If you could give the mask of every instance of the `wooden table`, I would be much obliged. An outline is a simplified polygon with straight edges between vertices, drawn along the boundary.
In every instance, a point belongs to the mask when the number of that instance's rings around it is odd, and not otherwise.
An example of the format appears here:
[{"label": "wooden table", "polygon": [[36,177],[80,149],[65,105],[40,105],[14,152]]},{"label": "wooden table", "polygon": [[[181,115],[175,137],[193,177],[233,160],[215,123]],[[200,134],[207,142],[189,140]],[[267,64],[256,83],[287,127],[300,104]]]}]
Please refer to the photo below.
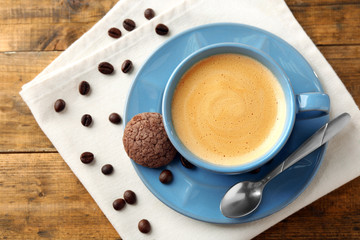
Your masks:
[{"label": "wooden table", "polygon": [[[18,94],[22,85],[30,81],[45,67],[73,42],[89,29],[115,4],[117,0],[0,0],[0,162],[0,239],[39,239],[43,238],[64,239],[119,239],[118,235],[87,192],[68,167],[38,126],[29,110]],[[288,5],[299,22],[333,67],[354,98],[357,104],[360,105],[360,0],[286,0]],[[360,178],[357,178],[277,224],[256,238],[260,239],[360,239]]]}]

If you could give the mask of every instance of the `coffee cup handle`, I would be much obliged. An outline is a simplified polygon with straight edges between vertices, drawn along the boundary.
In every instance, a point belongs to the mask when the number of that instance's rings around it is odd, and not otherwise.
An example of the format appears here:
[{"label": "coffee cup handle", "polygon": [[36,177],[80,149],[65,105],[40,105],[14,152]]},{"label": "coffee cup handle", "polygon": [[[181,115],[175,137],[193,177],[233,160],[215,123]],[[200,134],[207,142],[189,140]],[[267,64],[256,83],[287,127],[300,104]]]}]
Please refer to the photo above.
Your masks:
[{"label": "coffee cup handle", "polygon": [[319,116],[328,114],[330,109],[330,99],[328,95],[324,93],[316,92],[310,92],[308,93],[303,93],[296,95],[297,109],[297,114],[302,113],[311,113],[313,114],[308,114],[309,117]]}]

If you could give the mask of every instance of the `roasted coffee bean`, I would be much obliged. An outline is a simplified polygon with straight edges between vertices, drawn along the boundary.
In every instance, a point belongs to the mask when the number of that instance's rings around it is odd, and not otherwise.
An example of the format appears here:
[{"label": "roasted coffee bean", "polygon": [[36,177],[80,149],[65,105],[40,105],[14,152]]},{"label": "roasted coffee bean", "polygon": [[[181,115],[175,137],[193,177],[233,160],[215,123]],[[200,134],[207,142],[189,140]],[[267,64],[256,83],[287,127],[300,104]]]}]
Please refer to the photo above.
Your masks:
[{"label": "roasted coffee bean", "polygon": [[90,163],[94,160],[94,156],[93,153],[89,152],[83,152],[80,157],[81,162],[85,164],[89,164]]},{"label": "roasted coffee bean", "polygon": [[111,113],[109,116],[109,121],[112,123],[116,124],[120,124],[122,120],[119,114],[115,113]]},{"label": "roasted coffee bean", "polygon": [[125,203],[124,199],[120,198],[118,199],[116,199],[113,203],[113,208],[116,210],[120,210],[124,207],[126,203]]},{"label": "roasted coffee bean", "polygon": [[105,175],[108,175],[112,173],[113,171],[113,166],[110,164],[106,164],[101,168],[101,172]]},{"label": "roasted coffee bean", "polygon": [[101,73],[105,74],[109,74],[113,73],[114,69],[114,68],[110,63],[106,62],[102,62],[98,65],[98,69]]},{"label": "roasted coffee bean", "polygon": [[79,85],[79,93],[82,95],[86,95],[88,94],[90,90],[90,86],[88,82],[84,81],[82,81]]},{"label": "roasted coffee bean", "polygon": [[86,114],[82,116],[81,121],[82,125],[86,127],[90,126],[92,122],[92,117],[88,114]]},{"label": "roasted coffee bean", "polygon": [[63,109],[64,111],[64,109],[66,105],[65,101],[63,99],[60,99],[56,100],[54,104],[54,108],[56,112],[61,112]]},{"label": "roasted coffee bean", "polygon": [[129,60],[125,60],[122,65],[121,68],[121,69],[124,73],[128,73],[132,68],[132,62]]},{"label": "roasted coffee bean", "polygon": [[123,22],[123,26],[127,31],[131,31],[135,29],[136,25],[134,21],[130,19],[125,19]]},{"label": "roasted coffee bean", "polygon": [[171,171],[169,170],[164,170],[160,173],[159,178],[160,182],[166,184],[170,183],[172,181],[173,177],[173,175]]},{"label": "roasted coffee bean", "polygon": [[149,233],[151,229],[151,226],[148,220],[144,219],[143,218],[140,222],[139,220],[138,227],[139,231],[143,233]]},{"label": "roasted coffee bean", "polygon": [[168,34],[169,30],[167,26],[163,24],[158,24],[155,29],[156,33],[159,35],[164,35]]},{"label": "roasted coffee bean", "polygon": [[136,195],[133,191],[129,190],[126,190],[128,191],[125,191],[123,196],[126,202],[126,203],[130,204],[134,204],[136,201]]},{"label": "roasted coffee bean", "polygon": [[256,174],[260,172],[261,168],[256,168],[258,169],[255,169],[249,172],[252,174]]},{"label": "roasted coffee bean", "polygon": [[144,13],[145,18],[149,20],[153,18],[155,15],[155,13],[153,9],[149,8],[145,10]]},{"label": "roasted coffee bean", "polygon": [[195,166],[186,159],[182,156],[181,155],[180,160],[182,164],[185,168],[191,169]]},{"label": "roasted coffee bean", "polygon": [[118,28],[112,27],[114,28],[110,28],[108,31],[108,35],[113,38],[120,38],[122,34],[120,30]]}]

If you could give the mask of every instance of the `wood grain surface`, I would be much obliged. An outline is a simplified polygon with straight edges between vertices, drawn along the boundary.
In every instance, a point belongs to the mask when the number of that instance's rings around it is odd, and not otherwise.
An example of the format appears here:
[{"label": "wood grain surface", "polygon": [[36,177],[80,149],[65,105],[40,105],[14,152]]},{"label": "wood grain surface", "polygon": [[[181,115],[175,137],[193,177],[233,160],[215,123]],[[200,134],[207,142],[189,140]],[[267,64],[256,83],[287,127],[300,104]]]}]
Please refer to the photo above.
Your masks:
[{"label": "wood grain surface", "polygon": [[[63,51],[105,15],[117,1],[112,0],[0,0],[0,239],[121,239],[87,192],[68,167],[38,126],[31,113],[18,94],[22,85],[30,81]],[[335,70],[359,106],[360,102],[360,0],[286,0],[289,7],[302,26]],[[357,178],[301,210],[259,235],[256,239],[360,239],[360,178]]]}]

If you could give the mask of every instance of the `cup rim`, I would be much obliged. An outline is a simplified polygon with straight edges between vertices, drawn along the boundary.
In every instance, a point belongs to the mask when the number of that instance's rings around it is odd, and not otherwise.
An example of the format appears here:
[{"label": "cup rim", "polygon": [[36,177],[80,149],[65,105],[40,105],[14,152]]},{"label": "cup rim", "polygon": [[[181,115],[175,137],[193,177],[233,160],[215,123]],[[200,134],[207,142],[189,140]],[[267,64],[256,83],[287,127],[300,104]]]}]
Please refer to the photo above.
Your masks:
[{"label": "cup rim", "polygon": [[[199,49],[191,54],[181,61],[172,73],[165,87],[162,99],[162,107],[163,123],[169,139],[180,154],[190,162],[197,166],[210,171],[218,173],[231,174],[237,174],[251,171],[261,166],[273,158],[283,147],[287,141],[292,131],[295,121],[296,106],[295,103],[295,95],[288,77],[282,68],[266,53],[258,49],[248,45],[240,43],[225,42],[223,43],[216,43]],[[194,154],[189,150],[185,146],[177,135],[172,120],[171,107],[173,94],[181,78],[190,68],[185,66],[196,56],[205,52],[210,51],[216,48],[230,48],[228,47],[245,49],[254,53],[264,58],[275,68],[286,83],[290,97],[285,103],[290,105],[286,107],[292,111],[287,111],[286,121],[281,134],[277,141],[273,145],[269,151],[252,161],[238,165],[217,165],[202,159]],[[201,60],[216,54],[211,54],[201,58],[190,65],[190,67]],[[175,84],[173,92],[171,91],[171,87]]]}]

